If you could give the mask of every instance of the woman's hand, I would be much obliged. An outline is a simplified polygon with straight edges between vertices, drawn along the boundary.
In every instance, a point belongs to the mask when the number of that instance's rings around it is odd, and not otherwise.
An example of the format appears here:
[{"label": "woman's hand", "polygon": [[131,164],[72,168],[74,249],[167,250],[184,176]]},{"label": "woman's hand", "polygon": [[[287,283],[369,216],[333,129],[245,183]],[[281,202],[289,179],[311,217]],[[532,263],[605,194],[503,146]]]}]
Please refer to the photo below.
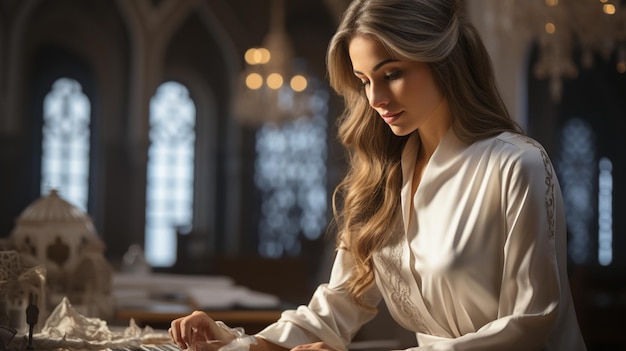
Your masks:
[{"label": "woman's hand", "polygon": [[292,351],[336,351],[338,350],[329,345],[323,342],[317,342],[315,343],[299,345],[290,350]]},{"label": "woman's hand", "polygon": [[218,326],[214,320],[210,318],[207,314],[201,311],[195,311],[187,316],[176,319],[171,322],[171,326],[168,332],[174,343],[180,348],[184,350],[189,348],[196,349],[196,343],[199,349],[206,350],[218,349],[233,340],[235,336],[229,333]]}]

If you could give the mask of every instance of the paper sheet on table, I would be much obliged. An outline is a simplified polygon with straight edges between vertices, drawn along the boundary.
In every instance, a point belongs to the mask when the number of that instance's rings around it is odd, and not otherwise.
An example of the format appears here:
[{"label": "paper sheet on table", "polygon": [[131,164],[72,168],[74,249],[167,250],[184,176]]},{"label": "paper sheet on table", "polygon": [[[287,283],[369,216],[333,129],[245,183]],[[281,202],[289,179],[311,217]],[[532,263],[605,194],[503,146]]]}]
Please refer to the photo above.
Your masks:
[{"label": "paper sheet on table", "polygon": [[210,288],[190,287],[186,290],[189,297],[197,307],[205,310],[216,309],[248,308],[253,309],[269,309],[278,307],[280,304],[280,299],[276,296],[262,292],[254,291],[244,287],[238,286],[230,287],[214,287]]},{"label": "paper sheet on table", "polygon": [[157,273],[145,274],[146,275],[118,273],[113,276],[113,288],[112,293],[116,306],[122,308],[129,308],[148,309],[157,306],[161,311],[184,312],[189,308],[189,298],[187,290],[192,289],[206,290],[230,288],[234,286],[234,280],[225,276],[185,275]]},{"label": "paper sheet on table", "polygon": [[232,278],[225,276],[201,275],[188,275],[160,273],[142,274],[133,274],[117,273],[113,275],[112,285],[114,289],[135,289],[139,288],[154,291],[172,290],[187,287],[224,287],[234,285],[234,281]]}]

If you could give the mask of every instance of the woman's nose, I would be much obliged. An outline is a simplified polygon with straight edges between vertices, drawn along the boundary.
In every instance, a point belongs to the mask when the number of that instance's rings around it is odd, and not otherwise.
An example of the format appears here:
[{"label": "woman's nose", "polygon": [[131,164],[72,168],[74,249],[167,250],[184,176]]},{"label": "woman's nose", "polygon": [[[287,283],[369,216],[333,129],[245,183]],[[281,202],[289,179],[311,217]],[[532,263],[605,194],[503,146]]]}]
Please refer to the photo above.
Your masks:
[{"label": "woman's nose", "polygon": [[372,107],[375,108],[381,107],[387,105],[389,102],[389,94],[384,88],[379,85],[375,85],[370,82],[369,90],[370,88],[369,95],[369,102]]}]

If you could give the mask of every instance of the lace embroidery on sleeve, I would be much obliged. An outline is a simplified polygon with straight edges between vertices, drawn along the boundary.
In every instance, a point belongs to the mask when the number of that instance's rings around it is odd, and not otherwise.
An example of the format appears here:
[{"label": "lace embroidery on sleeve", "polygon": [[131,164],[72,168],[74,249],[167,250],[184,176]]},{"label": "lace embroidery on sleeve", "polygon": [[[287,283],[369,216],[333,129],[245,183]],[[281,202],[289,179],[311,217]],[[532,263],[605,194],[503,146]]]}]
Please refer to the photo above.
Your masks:
[{"label": "lace embroidery on sleeve", "polygon": [[554,239],[555,231],[555,212],[554,189],[555,184],[554,175],[554,170],[552,166],[551,162],[545,150],[539,143],[534,140],[529,138],[525,138],[527,143],[532,145],[538,149],[542,157],[546,173],[545,180],[544,180],[546,187],[545,201],[548,221],[549,221],[550,237]]}]

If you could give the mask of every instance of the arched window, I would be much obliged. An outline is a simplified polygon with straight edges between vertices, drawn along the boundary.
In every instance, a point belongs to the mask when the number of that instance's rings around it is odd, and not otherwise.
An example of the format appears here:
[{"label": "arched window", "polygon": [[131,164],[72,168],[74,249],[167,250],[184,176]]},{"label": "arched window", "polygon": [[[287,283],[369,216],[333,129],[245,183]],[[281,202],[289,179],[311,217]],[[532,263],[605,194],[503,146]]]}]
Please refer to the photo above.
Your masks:
[{"label": "arched window", "polygon": [[264,257],[298,256],[301,250],[300,233],[308,240],[318,239],[324,231],[327,221],[326,163],[327,145],[327,91],[319,89],[311,97],[309,101],[312,114],[278,126],[272,123],[266,123],[258,130],[256,142],[255,183],[261,194],[262,200],[259,224],[259,254]]},{"label": "arched window", "polygon": [[193,218],[193,205],[196,110],[195,106],[186,87],[176,82],[165,82],[158,88],[150,103],[150,145],[148,151],[146,202],[145,239],[146,257],[149,264],[155,267],[171,267],[176,261],[176,235],[178,231],[190,230]]},{"label": "arched window", "polygon": [[589,249],[590,232],[593,227],[593,220],[596,216],[593,205],[594,181],[597,177],[597,168],[594,163],[596,151],[595,136],[589,124],[584,120],[577,118],[572,118],[563,126],[561,133],[561,155],[557,164],[563,195],[566,212],[567,227],[569,232],[568,248],[569,256],[575,264],[582,264],[588,262],[591,253]]},{"label": "arched window", "polygon": [[41,188],[41,195],[47,195],[51,189],[56,189],[63,198],[77,207],[85,211],[87,210],[90,154],[90,139],[91,105],[81,86],[77,81],[67,78],[61,78],[54,82],[50,91],[44,98],[43,109]]},{"label": "arched window", "polygon": [[606,266],[611,265],[613,258],[613,170],[613,165],[611,159],[604,157],[599,160],[598,195],[598,261],[601,265]]}]

